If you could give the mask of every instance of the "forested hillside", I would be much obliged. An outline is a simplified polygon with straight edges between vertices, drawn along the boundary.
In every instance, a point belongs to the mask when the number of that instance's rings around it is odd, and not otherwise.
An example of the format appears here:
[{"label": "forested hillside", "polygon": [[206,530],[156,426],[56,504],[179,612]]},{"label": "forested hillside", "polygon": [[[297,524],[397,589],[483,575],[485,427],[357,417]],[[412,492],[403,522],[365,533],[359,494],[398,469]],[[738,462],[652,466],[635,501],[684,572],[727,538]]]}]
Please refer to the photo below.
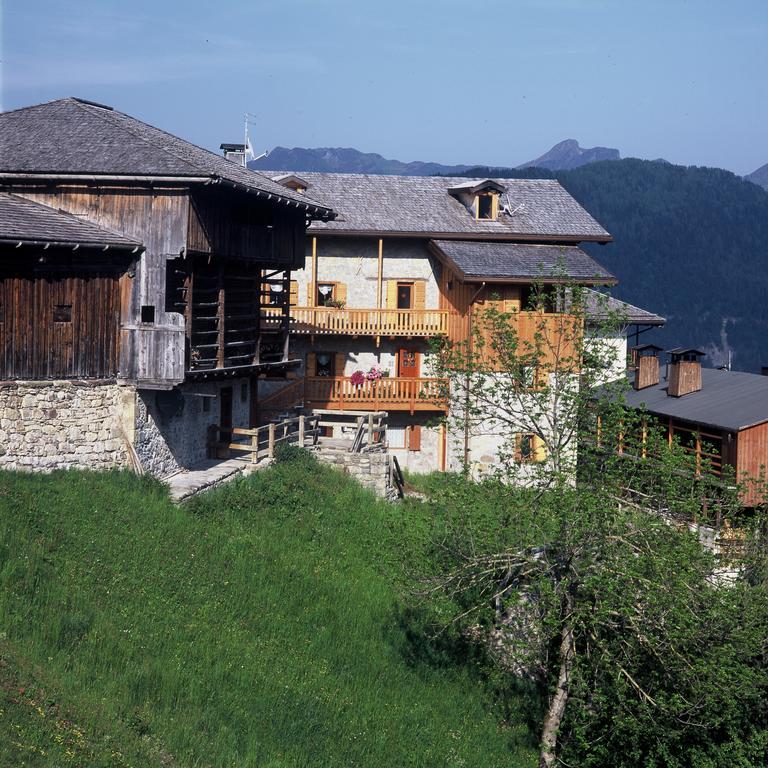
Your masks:
[{"label": "forested hillside", "polygon": [[615,296],[667,317],[667,328],[643,336],[668,348],[679,344],[700,346],[709,353],[704,363],[714,367],[724,362],[730,347],[734,369],[758,371],[768,360],[768,191],[722,169],[678,166],[660,162],[628,159],[594,163],[569,171],[474,169],[464,175],[530,178],[556,178],[614,237],[613,244],[587,247],[595,257],[616,275],[620,282],[614,290]]}]

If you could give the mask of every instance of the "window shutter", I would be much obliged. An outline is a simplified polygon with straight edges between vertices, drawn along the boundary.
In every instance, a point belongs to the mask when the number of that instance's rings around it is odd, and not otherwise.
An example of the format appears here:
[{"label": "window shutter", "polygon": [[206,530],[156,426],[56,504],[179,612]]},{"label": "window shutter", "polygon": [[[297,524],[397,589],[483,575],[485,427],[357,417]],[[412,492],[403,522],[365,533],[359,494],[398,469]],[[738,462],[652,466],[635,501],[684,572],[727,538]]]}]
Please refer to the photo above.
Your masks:
[{"label": "window shutter", "polygon": [[337,282],[334,287],[334,299],[346,303],[347,299],[347,287],[345,283]]},{"label": "window shutter", "polygon": [[397,280],[388,280],[386,286],[386,300],[385,307],[388,309],[397,309]]},{"label": "window shutter", "polygon": [[306,356],[306,376],[311,377],[316,376],[316,353],[312,352],[308,352]]},{"label": "window shutter", "polygon": [[269,305],[271,300],[271,292],[270,285],[267,281],[261,284],[261,294],[260,303],[262,306]]},{"label": "window shutter", "polygon": [[546,446],[543,440],[539,436],[534,436],[533,440],[534,448],[534,461],[541,462],[546,460],[547,456]]},{"label": "window shutter", "polygon": [[345,375],[344,371],[345,369],[346,357],[346,353],[336,353],[334,363],[334,375],[338,377]]},{"label": "window shutter", "polygon": [[413,289],[413,308],[417,310],[425,310],[426,281],[420,280],[414,282]]},{"label": "window shutter", "polygon": [[411,425],[409,428],[409,434],[408,449],[411,451],[420,451],[421,447],[421,425]]},{"label": "window shutter", "polygon": [[290,280],[290,306],[298,306],[298,281],[294,280]]}]

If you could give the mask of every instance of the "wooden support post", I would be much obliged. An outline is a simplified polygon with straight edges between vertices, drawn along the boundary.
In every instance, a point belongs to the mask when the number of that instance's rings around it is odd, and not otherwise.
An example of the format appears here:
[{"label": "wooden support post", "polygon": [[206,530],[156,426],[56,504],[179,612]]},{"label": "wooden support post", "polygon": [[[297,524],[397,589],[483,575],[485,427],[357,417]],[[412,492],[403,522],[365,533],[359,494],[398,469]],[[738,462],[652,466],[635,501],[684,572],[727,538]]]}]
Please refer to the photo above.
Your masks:
[{"label": "wooden support post", "polygon": [[300,447],[304,447],[305,437],[305,416],[300,414],[299,419],[299,431],[298,442]]},{"label": "wooden support post", "polygon": [[251,437],[251,462],[255,464],[258,460],[258,431],[257,429]]},{"label": "wooden support post", "polygon": [[217,319],[217,343],[216,368],[223,368],[225,363],[225,299],[224,280],[223,265],[220,263],[218,271],[218,296]]},{"label": "wooden support post", "polygon": [[[378,326],[377,330],[381,330],[382,312],[383,268],[383,238],[378,238],[378,257],[377,280],[377,318]],[[376,337],[376,347],[380,347],[381,336],[379,332]]]},{"label": "wooden support post", "polygon": [[368,413],[368,444],[370,447],[373,443],[373,413]]},{"label": "wooden support post", "polygon": [[284,335],[283,340],[283,351],[282,362],[289,360],[290,319],[290,270],[286,269],[283,277],[281,298],[283,299],[281,323],[282,331]]},{"label": "wooden support post", "polygon": [[[317,294],[318,270],[317,243],[317,236],[312,236],[312,276],[310,281],[309,288],[311,294],[308,298],[307,306],[315,308],[316,304]],[[314,315],[312,321],[313,325],[315,321]]]},{"label": "wooden support post", "polygon": [[268,458],[274,458],[275,448],[275,424],[271,423],[268,427]]}]

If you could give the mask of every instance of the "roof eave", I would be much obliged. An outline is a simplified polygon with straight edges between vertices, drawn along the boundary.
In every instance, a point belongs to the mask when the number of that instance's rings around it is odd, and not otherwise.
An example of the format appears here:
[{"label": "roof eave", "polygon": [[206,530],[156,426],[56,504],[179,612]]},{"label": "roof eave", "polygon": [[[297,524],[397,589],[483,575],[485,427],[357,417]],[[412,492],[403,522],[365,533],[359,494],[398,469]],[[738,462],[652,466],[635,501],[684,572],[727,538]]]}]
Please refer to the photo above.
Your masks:
[{"label": "roof eave", "polygon": [[60,248],[76,250],[80,248],[87,249],[104,251],[111,250],[116,250],[127,251],[137,253],[146,249],[142,243],[121,243],[90,241],[69,241],[23,238],[14,238],[0,237],[0,244],[16,247],[27,246],[42,247],[45,251],[49,248]]},{"label": "roof eave", "polygon": [[537,282],[551,284],[571,284],[576,283],[580,285],[616,285],[619,281],[613,276],[585,278],[570,276],[548,277],[544,275],[507,277],[474,275],[468,274],[435,243],[430,241],[427,248],[433,255],[447,265],[457,276],[460,282],[468,283],[523,284]]},{"label": "roof eave", "polygon": [[504,242],[531,242],[576,244],[582,242],[594,242],[603,244],[613,242],[613,237],[608,235],[552,234],[527,234],[500,232],[472,232],[410,231],[363,229],[326,229],[310,227],[308,231],[314,235],[335,236],[414,238],[436,240],[474,240]]}]

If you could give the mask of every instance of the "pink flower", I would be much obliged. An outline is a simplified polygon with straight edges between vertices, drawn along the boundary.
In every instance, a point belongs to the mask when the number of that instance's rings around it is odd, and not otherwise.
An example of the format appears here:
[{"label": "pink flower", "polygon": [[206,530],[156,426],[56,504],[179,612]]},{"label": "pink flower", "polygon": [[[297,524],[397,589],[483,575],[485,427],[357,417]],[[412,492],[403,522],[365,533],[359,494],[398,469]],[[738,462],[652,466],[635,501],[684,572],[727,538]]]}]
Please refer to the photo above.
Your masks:
[{"label": "pink flower", "polygon": [[366,376],[360,370],[356,371],[350,376],[350,380],[353,385],[358,387],[363,385],[366,380]]}]

